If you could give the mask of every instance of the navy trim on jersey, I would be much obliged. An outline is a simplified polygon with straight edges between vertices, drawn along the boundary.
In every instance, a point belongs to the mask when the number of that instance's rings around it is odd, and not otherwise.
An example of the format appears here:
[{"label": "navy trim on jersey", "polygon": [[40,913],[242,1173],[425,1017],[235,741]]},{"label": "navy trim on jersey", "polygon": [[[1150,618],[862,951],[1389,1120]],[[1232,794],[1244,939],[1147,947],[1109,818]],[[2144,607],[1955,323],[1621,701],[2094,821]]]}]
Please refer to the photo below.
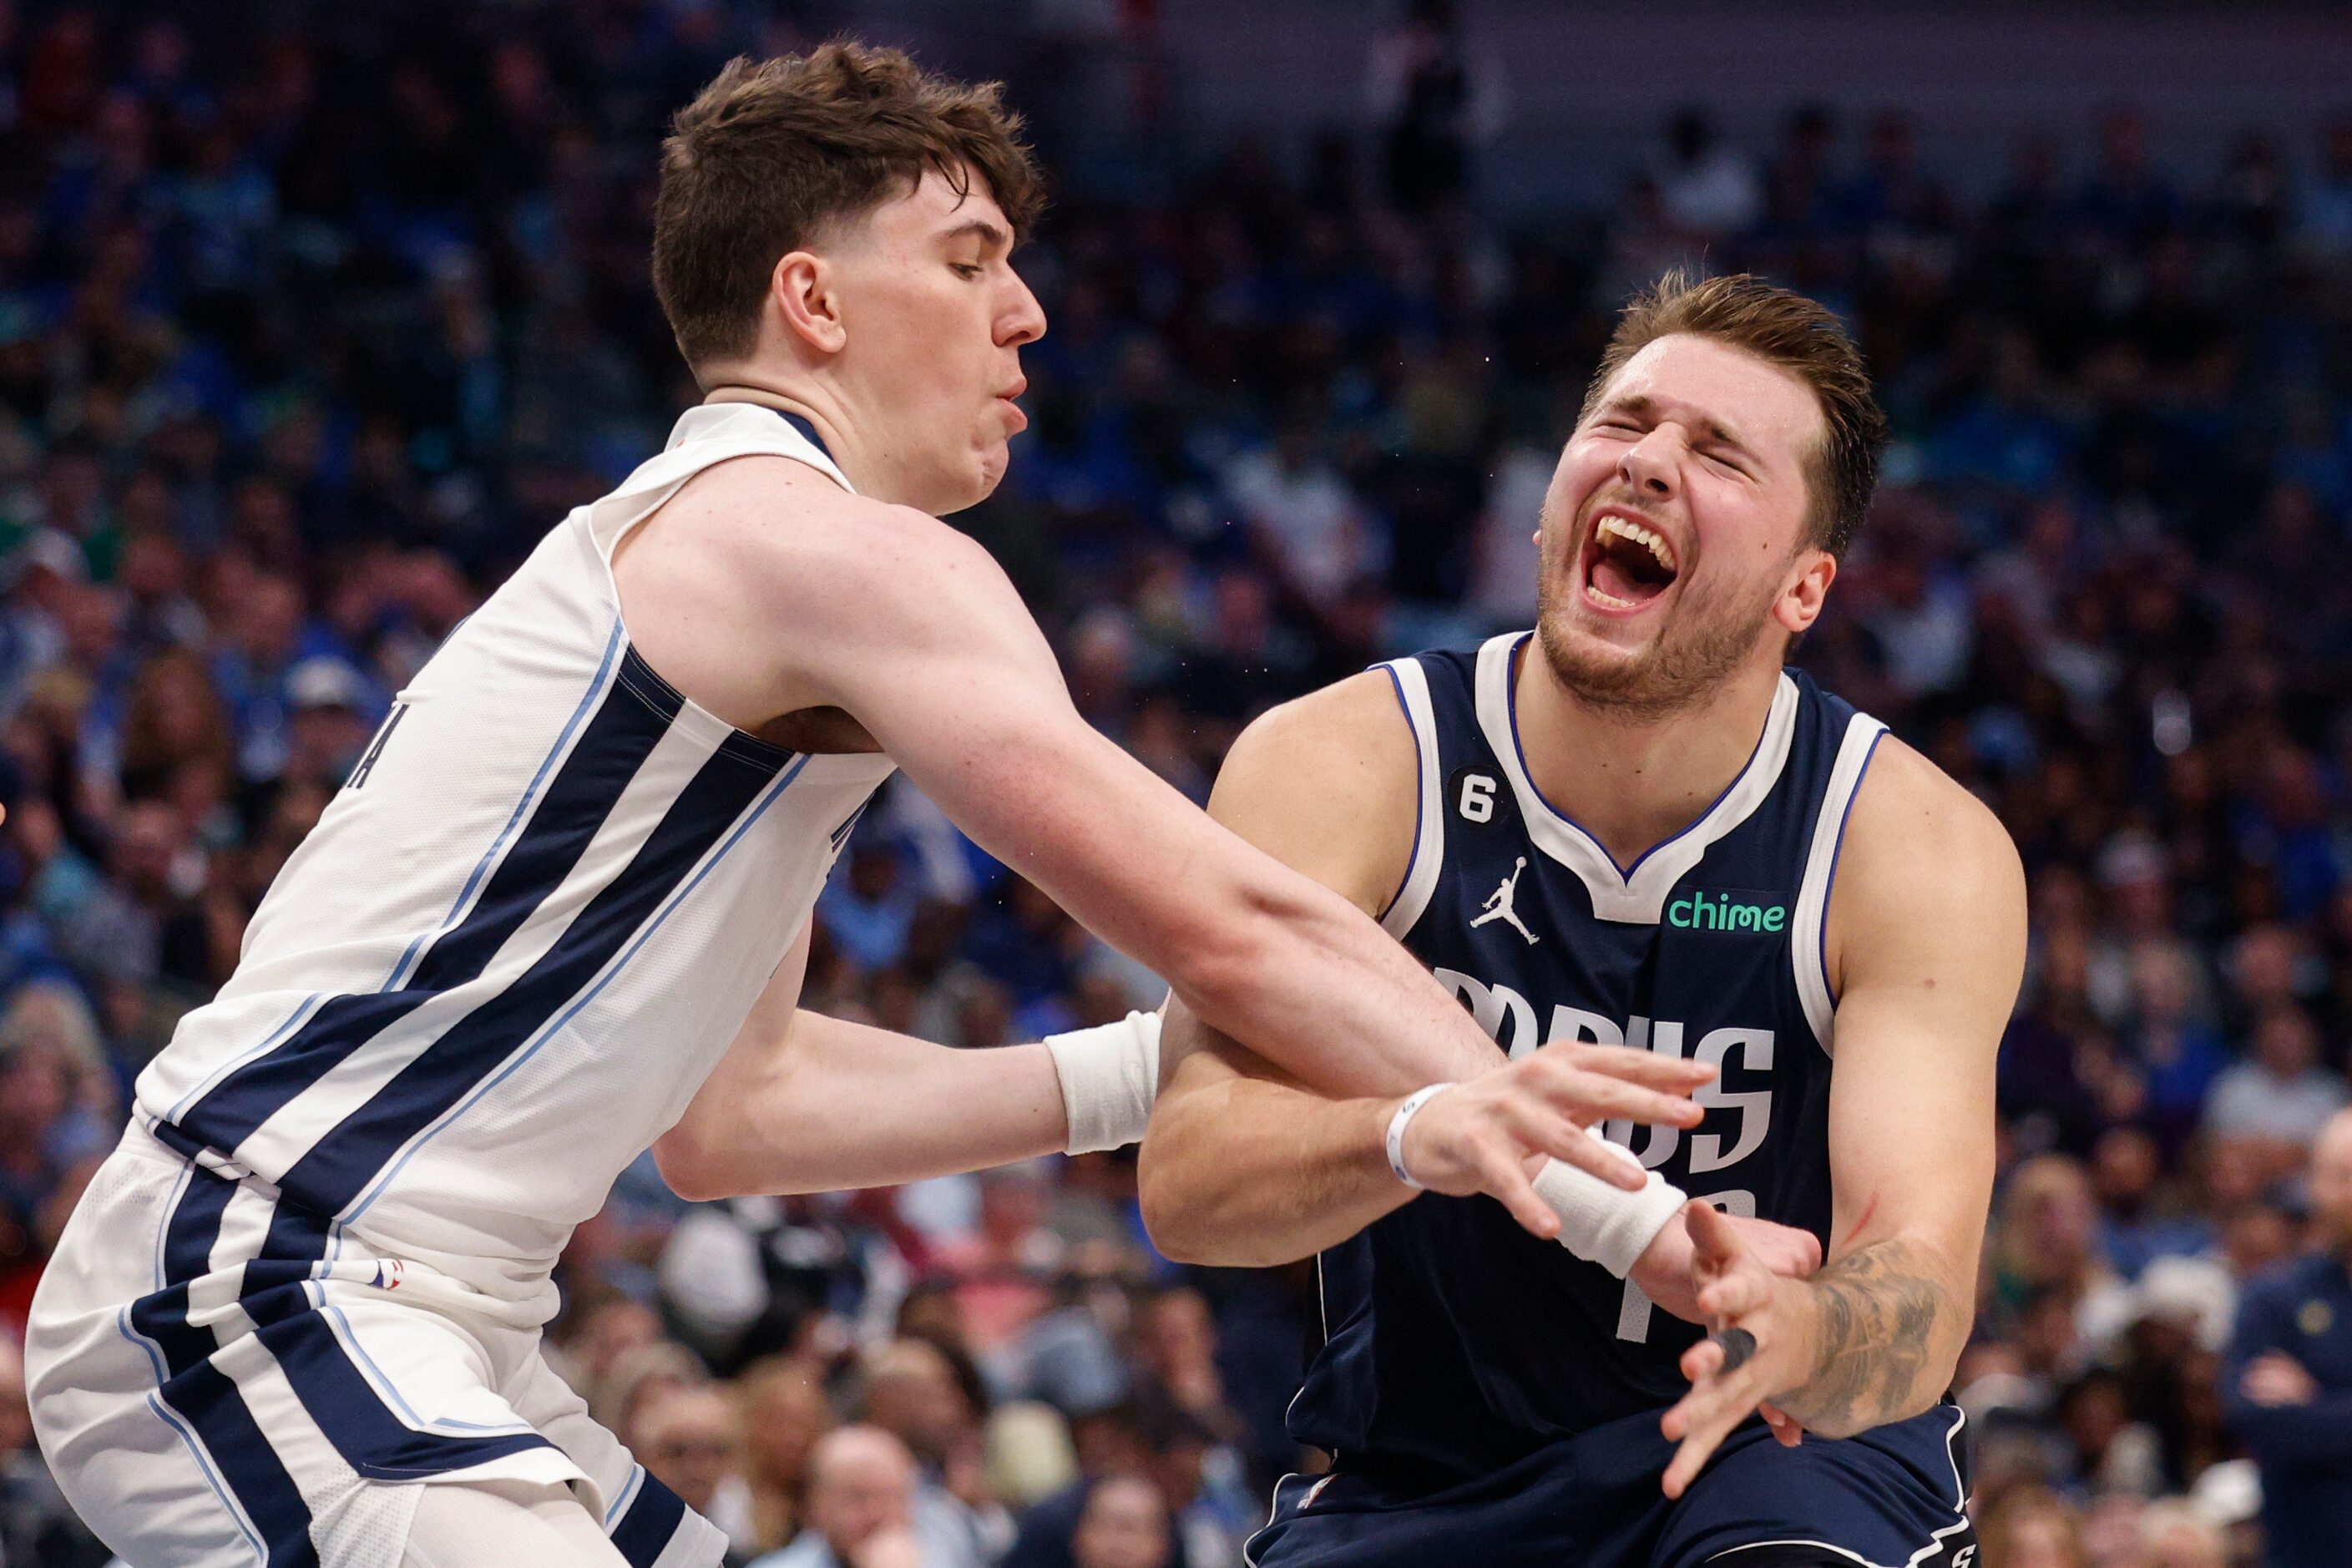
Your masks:
[{"label": "navy trim on jersey", "polygon": [[640,1468],[641,1482],[625,1513],[608,1531],[612,1545],[633,1568],[652,1568],[684,1521],[686,1507],[677,1494]]},{"label": "navy trim on jersey", "polygon": [[[631,644],[624,669],[630,680],[650,688],[672,717],[689,703],[688,699],[637,653]],[[748,759],[776,771],[791,763],[800,754],[739,728],[728,726],[728,742]]]},{"label": "navy trim on jersey", "polygon": [[471,1437],[421,1430],[400,1419],[359,1368],[336,1334],[310,1283],[317,1265],[328,1258],[334,1229],[324,1218],[283,1197],[275,1207],[261,1258],[246,1265],[238,1303],[255,1325],[256,1337],[273,1354],[298,1399],[346,1462],[365,1479],[398,1481],[446,1473],[550,1444],[535,1431]]},{"label": "navy trim on jersey", "polygon": [[1420,752],[1422,740],[1400,675],[1392,666],[1385,664],[1381,667],[1390,680],[1402,717],[1414,740],[1415,752],[1413,772],[1416,806],[1411,853],[1402,877],[1397,888],[1381,908],[1382,917],[1394,906],[1411,886],[1421,855],[1422,827],[1430,803],[1423,798],[1425,789]]},{"label": "navy trim on jersey", "polygon": [[[624,647],[624,626],[615,616],[597,670],[577,706],[539,766],[503,827],[469,874],[443,921],[444,928],[456,924],[518,827],[541,796],[539,792],[600,693],[607,690],[606,679]],[[427,933],[420,933],[404,952],[386,984],[406,980],[410,967]]]},{"label": "navy trim on jersey", "polygon": [[777,776],[747,737],[730,736],[705,761],[624,869],[593,897],[530,969],[446,1030],[370,1098],[289,1167],[279,1185],[319,1211],[343,1216],[401,1149],[489,1078],[517,1049],[535,1043],[543,1026],[597,977]]},{"label": "navy trim on jersey", "polygon": [[1827,928],[1837,868],[1854,803],[1858,798],[1879,744],[1889,731],[1882,728],[1873,738],[1843,810],[1822,899],[1821,937],[1817,946],[1817,954],[1824,993],[1834,1005],[1838,997],[1827,967]]},{"label": "navy trim on jersey", "polygon": [[798,413],[768,405],[761,405],[767,406],[797,432],[830,461],[835,461],[834,456],[811,420]]},{"label": "navy trim on jersey", "polygon": [[[236,1383],[209,1359],[220,1346],[215,1332],[188,1321],[188,1282],[207,1272],[225,1212],[240,1184],[192,1163],[168,1215],[160,1247],[163,1272],[159,1289],[127,1306],[119,1323],[124,1336],[147,1348],[158,1377],[157,1414],[173,1426],[269,1568],[314,1568],[319,1561],[309,1532],[311,1516],[285,1466],[260,1429]],[[336,1240],[333,1225],[283,1197],[275,1205],[260,1250],[243,1268],[236,1301],[309,1415],[356,1474],[373,1479],[404,1481],[466,1468],[550,1444],[533,1430],[473,1436],[430,1432],[395,1414],[336,1333],[311,1281]]]},{"label": "navy trim on jersey", "polygon": [[690,893],[733,848],[799,775],[809,758],[801,756],[781,774],[675,896],[662,906],[618,958],[546,1028],[540,1030],[530,1045],[490,1077],[482,1081],[388,1165],[352,1205],[348,1217],[355,1221],[413,1156],[484,1094],[515,1072],[551,1037],[616,978],[667,918],[678,900]]},{"label": "navy trim on jersey", "polygon": [[236,1147],[290,1101],[363,1046],[436,994],[476,979],[548,894],[562,884],[679,710],[677,700],[631,649],[574,748],[465,919],[437,938],[397,989],[331,997],[279,1047],[232,1071],[172,1120],[195,1142],[233,1157]]},{"label": "navy trim on jersey", "polygon": [[309,1533],[310,1512],[283,1463],[263,1435],[235,1382],[210,1362],[217,1336],[188,1322],[188,1281],[208,1271],[210,1253],[236,1184],[192,1163],[169,1212],[161,1243],[162,1268],[158,1289],[126,1307],[117,1324],[125,1337],[147,1349],[155,1364],[159,1389],[150,1406],[178,1433],[239,1527],[271,1568],[317,1568],[319,1558]]},{"label": "navy trim on jersey", "polygon": [[1527,761],[1517,714],[1516,699],[1519,657],[1536,634],[1525,633],[1512,650],[1512,676],[1505,685],[1506,710],[1510,738],[1521,771],[1537,800],[1559,820],[1591,842],[1622,881],[1630,883],[1647,860],[1696,831],[1748,776],[1771,730],[1769,707],[1766,721],[1748,758],[1715,798],[1683,827],[1643,850],[1629,866],[1622,866],[1596,835],[1546,797]]}]

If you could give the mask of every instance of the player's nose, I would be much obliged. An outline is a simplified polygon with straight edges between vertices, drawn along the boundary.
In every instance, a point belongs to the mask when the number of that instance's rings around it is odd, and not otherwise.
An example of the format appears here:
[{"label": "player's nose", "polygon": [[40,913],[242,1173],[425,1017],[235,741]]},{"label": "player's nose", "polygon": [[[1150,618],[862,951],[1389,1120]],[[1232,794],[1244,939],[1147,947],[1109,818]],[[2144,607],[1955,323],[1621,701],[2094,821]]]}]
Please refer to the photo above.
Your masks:
[{"label": "player's nose", "polygon": [[1678,480],[1675,448],[1676,439],[1666,426],[1661,425],[1627,447],[1619,464],[1620,475],[1626,484],[1646,497],[1667,500],[1675,493]]},{"label": "player's nose", "polygon": [[1045,335],[1048,324],[1042,306],[1025,282],[1016,274],[1013,275],[1013,295],[999,320],[998,342],[1002,347],[1019,347],[1036,341]]}]

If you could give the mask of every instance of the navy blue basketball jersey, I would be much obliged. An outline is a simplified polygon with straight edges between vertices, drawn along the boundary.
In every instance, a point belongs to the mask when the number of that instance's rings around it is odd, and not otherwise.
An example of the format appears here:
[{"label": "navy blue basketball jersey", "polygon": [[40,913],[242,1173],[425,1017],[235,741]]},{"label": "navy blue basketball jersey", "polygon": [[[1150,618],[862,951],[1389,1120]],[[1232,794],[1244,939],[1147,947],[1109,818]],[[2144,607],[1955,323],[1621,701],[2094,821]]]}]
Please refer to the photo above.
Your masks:
[{"label": "navy blue basketball jersey", "polygon": [[[1419,809],[1412,859],[1382,924],[1426,963],[1512,1058],[1555,1041],[1621,1044],[1697,1059],[1721,1072],[1698,1096],[1707,1115],[1695,1130],[1611,1124],[1607,1132],[1688,1194],[1827,1237],[1832,1207],[1826,1138],[1832,1003],[1823,957],[1822,927],[1847,810],[1885,728],[1793,670],[1783,674],[1757,747],[1742,772],[1698,820],[1625,868],[1537,791],[1518,743],[1511,694],[1523,633],[1497,637],[1473,652],[1433,652],[1386,665],[1419,745]],[[1524,1231],[1495,1200],[1423,1194],[1319,1258],[1325,1341],[1290,1415],[1296,1437],[1339,1453],[1342,1468],[1392,1470],[1439,1485],[1507,1465],[1549,1441],[1675,1400],[1688,1388],[1675,1363],[1701,1331],[1654,1308],[1634,1285]]]}]

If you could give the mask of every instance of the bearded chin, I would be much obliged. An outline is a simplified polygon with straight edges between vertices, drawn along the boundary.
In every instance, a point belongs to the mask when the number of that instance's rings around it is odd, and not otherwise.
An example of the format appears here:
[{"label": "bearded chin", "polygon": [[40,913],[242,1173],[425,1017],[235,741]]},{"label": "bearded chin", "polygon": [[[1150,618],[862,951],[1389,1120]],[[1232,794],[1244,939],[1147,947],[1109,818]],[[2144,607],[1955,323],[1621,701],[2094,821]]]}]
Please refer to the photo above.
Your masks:
[{"label": "bearded chin", "polygon": [[1548,665],[1563,688],[1580,703],[1632,721],[1656,721],[1701,706],[1750,657],[1770,624],[1771,600],[1745,614],[1718,614],[1687,601],[1675,606],[1664,631],[1647,649],[1629,657],[1571,632],[1549,574],[1539,590],[1538,639]]}]

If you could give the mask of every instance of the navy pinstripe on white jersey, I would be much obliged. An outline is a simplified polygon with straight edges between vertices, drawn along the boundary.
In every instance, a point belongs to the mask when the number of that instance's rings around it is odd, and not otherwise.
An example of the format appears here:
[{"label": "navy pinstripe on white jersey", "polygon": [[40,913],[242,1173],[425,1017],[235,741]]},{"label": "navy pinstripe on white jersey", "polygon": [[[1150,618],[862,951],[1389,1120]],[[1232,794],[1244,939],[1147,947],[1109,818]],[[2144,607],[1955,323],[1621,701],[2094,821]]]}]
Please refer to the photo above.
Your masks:
[{"label": "navy pinstripe on white jersey", "polygon": [[215,1169],[260,1176],[300,1209],[494,1293],[548,1300],[547,1272],[572,1225],[594,1213],[617,1171],[675,1120],[722,1052],[802,925],[853,818],[890,768],[879,756],[798,756],[730,728],[674,690],[629,643],[608,563],[615,543],[698,471],[748,453],[786,456],[842,478],[802,427],[764,407],[730,404],[689,410],[666,449],[605,499],[575,511],[435,655],[256,913],[237,973],[212,1004],[191,1014],[138,1083],[139,1110],[159,1138]]}]

